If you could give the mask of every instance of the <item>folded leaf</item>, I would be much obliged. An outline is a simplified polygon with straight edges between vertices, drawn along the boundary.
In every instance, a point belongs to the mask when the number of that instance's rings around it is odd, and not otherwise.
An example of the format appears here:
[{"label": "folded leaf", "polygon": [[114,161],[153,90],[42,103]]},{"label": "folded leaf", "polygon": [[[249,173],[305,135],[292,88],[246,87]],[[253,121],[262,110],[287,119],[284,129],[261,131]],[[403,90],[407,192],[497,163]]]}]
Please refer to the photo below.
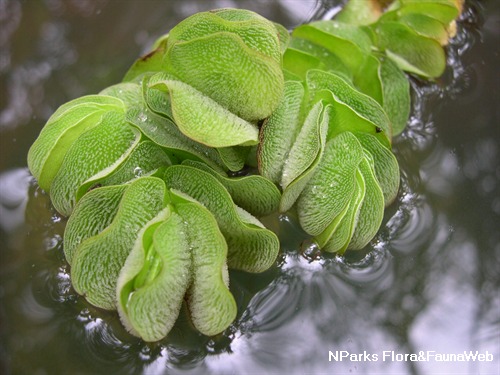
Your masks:
[{"label": "folded leaf", "polygon": [[380,104],[370,97],[357,90],[341,77],[335,74],[316,70],[310,70],[307,75],[307,86],[309,90],[310,99],[314,100],[322,99],[333,106],[329,129],[328,138],[329,139],[345,131],[362,131],[376,136],[381,142],[389,147],[392,134],[391,126],[387,116]]},{"label": "folded leaf", "polygon": [[400,179],[399,165],[396,158],[392,152],[384,146],[373,136],[369,134],[357,132],[355,134],[364,149],[370,153],[373,159],[375,175],[378,183],[383,193],[385,205],[386,207],[393,202],[397,195],[399,189]]},{"label": "folded leaf", "polygon": [[357,88],[377,101],[384,109],[390,121],[393,136],[401,133],[404,129],[408,120],[411,106],[410,97],[410,89],[408,80],[404,73],[389,59],[385,57],[376,55],[371,55],[367,57],[364,65],[360,71],[359,75],[355,77],[354,83]]},{"label": "folded leaf", "polygon": [[163,85],[169,90],[173,117],[180,131],[188,137],[198,142],[211,147],[225,147],[239,145],[250,145],[258,143],[258,128],[254,125],[246,121],[224,108],[215,101],[192,87],[182,82],[173,80],[169,80],[156,84],[156,86]]},{"label": "folded leaf", "polygon": [[181,216],[167,208],[145,226],[141,231],[120,273],[117,283],[117,305],[121,321],[130,332],[146,341],[157,341],[165,337],[169,332],[177,319],[184,297],[192,278],[192,256],[187,237],[185,225]]},{"label": "folded leaf", "polygon": [[366,192],[357,217],[357,221],[355,229],[347,249],[354,250],[362,249],[371,241],[378,231],[382,222],[384,211],[384,199],[382,191],[374,174],[373,165],[373,160],[370,158],[365,157],[359,166],[359,170],[363,177],[366,189]]},{"label": "folded leaf", "polygon": [[160,72],[150,76],[145,76],[142,81],[142,87],[143,99],[149,109],[159,115],[167,118],[172,122],[174,122],[169,94],[167,91],[158,89],[153,87],[156,83],[170,79],[174,79],[173,76],[164,72]]},{"label": "folded leaf", "polygon": [[110,86],[101,91],[99,95],[106,95],[110,96],[115,97],[121,100],[126,108],[135,105],[142,100],[142,87],[139,83],[131,82],[124,82],[126,83],[121,83]]},{"label": "folded leaf", "polygon": [[187,233],[192,253],[193,265],[192,271],[193,280],[188,292],[188,305],[194,326],[203,334],[210,336],[220,333],[232,323],[236,317],[237,310],[236,303],[228,287],[229,279],[226,261],[227,253],[227,243],[218,227],[217,222],[211,213],[199,203],[192,202],[177,205],[176,210],[186,223]]},{"label": "folded leaf", "polygon": [[324,64],[320,60],[314,56],[308,53],[292,48],[288,48],[285,53],[283,57],[283,68],[296,75],[305,81],[306,74],[308,70],[313,69],[317,69],[324,70],[325,68]]},{"label": "folded leaf", "polygon": [[176,160],[192,159],[202,161],[214,168],[221,169],[223,164],[216,150],[196,142],[187,137],[181,133],[175,124],[168,119],[151,112],[141,104],[127,110],[126,117],[127,122],[138,129],[148,138],[159,146],[165,149],[170,157]]},{"label": "folded leaf", "polygon": [[[139,143],[140,133],[125,123],[123,114],[119,114],[115,112],[109,112],[102,119],[99,125],[82,134],[72,145],[65,157],[59,171],[53,181],[50,194],[53,205],[60,213],[66,216],[70,215],[77,200],[77,194],[80,188],[88,179],[92,179],[96,175],[108,175],[110,171],[117,169]],[[84,191],[80,191],[80,196]]]},{"label": "folded leaf", "polygon": [[122,81],[125,82],[135,81],[138,78],[147,74],[150,73],[163,71],[165,67],[164,58],[166,51],[166,46],[168,39],[168,35],[167,35],[160,38],[155,44],[152,51],[148,52],[146,55],[142,56],[137,60],[134,63],[129,69],[125,75]]},{"label": "folded leaf", "polygon": [[398,20],[399,22],[408,26],[415,31],[419,35],[433,39],[440,43],[441,45],[445,45],[448,43],[448,39],[449,35],[444,24],[436,19],[431,17],[424,14],[413,13],[409,13],[401,16]]},{"label": "folded leaf", "polygon": [[433,39],[419,35],[409,27],[398,22],[392,21],[380,23],[377,28],[379,39],[379,47],[403,70],[420,75],[425,77],[434,78],[439,76],[443,73],[446,66],[446,59],[444,51],[439,42]]},{"label": "folded leaf", "polygon": [[[118,210],[111,224],[98,234],[85,240],[73,251],[71,273],[72,284],[76,292],[86,297],[87,301],[96,306],[105,309],[116,309],[116,288],[118,276],[138,236],[140,230],[162,210],[167,205],[167,194],[164,182],[156,177],[144,177],[131,182],[124,193],[119,205]],[[82,220],[88,220],[87,216]],[[74,220],[78,220],[77,216]]]},{"label": "folded leaf", "polygon": [[304,93],[304,89],[302,83],[291,81],[287,81],[285,85],[283,98],[278,107],[263,125],[260,131],[260,141],[257,152],[259,171],[262,175],[277,184],[281,181],[283,167],[289,151],[300,129],[300,111]]},{"label": "folded leaf", "polygon": [[[289,49],[297,50],[314,57],[323,64],[323,70],[334,72],[344,77],[348,80],[352,80],[352,72],[335,53],[324,47],[308,40],[295,37],[290,39],[290,45]],[[295,62],[291,59],[287,63],[284,59],[284,68],[288,69],[292,67]],[[301,76],[305,78],[305,75]],[[286,53],[284,57],[286,57]]]},{"label": "folded leaf", "polygon": [[310,110],[301,129],[290,150],[284,165],[281,182],[281,186],[285,189],[290,183],[303,174],[306,169],[309,168],[318,155],[321,149],[321,145],[325,143],[326,135],[326,131],[322,131],[322,123],[324,106],[321,102],[317,102]]},{"label": "folded leaf", "polygon": [[100,233],[111,224],[118,210],[119,204],[128,185],[119,185],[117,186],[111,186],[95,189],[87,193],[77,204],[65,227],[63,247],[67,262],[71,265],[76,248],[85,240]]},{"label": "folded leaf", "polygon": [[275,234],[254,224],[242,221],[237,212],[231,197],[225,188],[215,177],[208,173],[192,167],[181,165],[173,165],[166,170],[164,178],[169,187],[180,191],[200,202],[213,214],[217,221],[220,229],[226,239],[228,246],[228,267],[249,272],[261,272],[267,270],[275,262],[279,249],[279,242]]},{"label": "folded leaf", "polygon": [[167,167],[171,165],[171,162],[164,150],[154,143],[148,140],[140,142],[138,145],[121,165],[110,175],[99,181],[102,186],[122,184],[136,178],[148,175],[153,172],[162,167]]},{"label": "folded leaf", "polygon": [[[228,32],[220,32],[184,42],[179,42],[172,45],[167,54],[168,71],[176,75],[178,79],[202,93],[228,111],[245,120],[252,121],[263,119],[271,115],[281,99],[284,82],[281,63],[272,58],[251,49],[245,45],[239,36]],[[277,52],[280,53],[279,45]]]},{"label": "folded leaf", "polygon": [[352,237],[357,224],[359,212],[365,195],[366,189],[364,179],[358,169],[356,172],[355,185],[355,189],[351,199],[348,205],[348,209],[335,230],[331,235],[327,243],[321,249],[328,252],[335,252],[341,254],[345,252]]},{"label": "folded leaf", "polygon": [[302,227],[306,232],[312,235],[320,235],[327,227],[345,208],[351,201],[356,186],[356,172],[359,165],[364,156],[361,145],[355,136],[349,132],[343,132],[335,137],[326,144],[323,156],[315,171],[313,176],[302,192],[297,201],[297,208],[299,220]]},{"label": "folded leaf", "polygon": [[241,170],[244,166],[248,156],[250,149],[249,147],[234,146],[232,147],[228,147],[218,148],[217,151],[221,159],[226,167],[231,171],[236,172]]},{"label": "folded leaf", "polygon": [[343,63],[354,73],[359,69],[365,58],[369,53],[371,48],[371,42],[369,36],[360,28],[354,25],[328,20],[312,22],[298,27],[292,32],[292,37],[304,39],[327,49],[340,58]]},{"label": "folded leaf", "polygon": [[90,95],[73,100],[61,106],[49,119],[30,149],[28,155],[28,165],[31,172],[37,180],[41,188],[49,192],[53,180],[60,168],[64,158],[68,150],[79,136],[99,124],[103,115],[110,111],[124,112],[124,105],[122,101],[112,97],[101,95]]},{"label": "folded leaf", "polygon": [[205,171],[215,177],[227,190],[231,196],[235,204],[258,217],[265,216],[277,211],[280,201],[281,195],[278,189],[270,180],[258,175],[250,175],[242,177],[227,177],[227,175],[222,175],[204,164],[192,161],[185,161],[182,165],[187,165]]},{"label": "folded leaf", "polygon": [[324,106],[322,102],[318,102],[311,110],[291,150],[283,168],[282,185],[284,189],[280,205],[280,211],[285,212],[291,208],[312,176],[316,168],[322,157],[325,146],[331,110],[331,105]]}]

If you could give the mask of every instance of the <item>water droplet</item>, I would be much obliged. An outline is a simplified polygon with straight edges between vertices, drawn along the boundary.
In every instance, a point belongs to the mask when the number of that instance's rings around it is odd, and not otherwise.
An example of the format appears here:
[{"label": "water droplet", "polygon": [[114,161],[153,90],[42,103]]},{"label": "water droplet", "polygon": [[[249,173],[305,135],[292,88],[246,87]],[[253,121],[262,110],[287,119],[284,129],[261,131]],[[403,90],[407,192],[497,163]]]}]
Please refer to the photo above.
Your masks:
[{"label": "water droplet", "polygon": [[147,119],[147,115],[141,112],[138,116],[138,120],[141,122],[145,122]]},{"label": "water droplet", "polygon": [[143,172],[142,168],[138,167],[135,167],[134,170],[134,175],[135,177],[139,177],[142,176]]}]

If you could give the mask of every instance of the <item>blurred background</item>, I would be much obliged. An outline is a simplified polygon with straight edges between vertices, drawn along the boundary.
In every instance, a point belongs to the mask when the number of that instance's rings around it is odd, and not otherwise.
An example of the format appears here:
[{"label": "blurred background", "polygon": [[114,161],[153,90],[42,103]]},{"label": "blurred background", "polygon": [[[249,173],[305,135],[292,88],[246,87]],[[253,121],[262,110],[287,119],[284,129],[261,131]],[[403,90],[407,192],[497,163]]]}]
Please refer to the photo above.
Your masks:
[{"label": "blurred background", "polygon": [[[342,258],[316,254],[301,244],[304,237],[291,216],[266,217],[266,223],[279,233],[283,251],[276,266],[260,276],[231,272],[231,287],[239,306],[239,318],[224,334],[209,339],[193,330],[184,312],[169,336],[161,342],[149,345],[129,335],[122,327],[116,313],[94,309],[72,290],[61,246],[65,222],[52,208],[48,198],[36,185],[26,167],[26,153],[48,118],[62,104],[81,95],[96,93],[120,80],[133,61],[150,47],[151,43],[181,20],[195,12],[222,7],[248,8],[291,29],[309,20],[331,17],[342,6],[342,1],[288,0],[275,1],[251,0],[0,0],[0,374],[9,374],[301,374],[500,374],[500,120],[500,1],[467,0],[457,36],[448,48],[449,67],[443,77],[433,84],[412,80],[413,111],[408,129],[393,142],[402,172],[402,185],[397,201],[388,208],[381,232],[367,249]],[[492,362],[417,362],[382,360],[382,352],[413,353],[432,350],[445,354],[474,350],[493,354]],[[379,354],[377,362],[329,361],[329,350]]]}]

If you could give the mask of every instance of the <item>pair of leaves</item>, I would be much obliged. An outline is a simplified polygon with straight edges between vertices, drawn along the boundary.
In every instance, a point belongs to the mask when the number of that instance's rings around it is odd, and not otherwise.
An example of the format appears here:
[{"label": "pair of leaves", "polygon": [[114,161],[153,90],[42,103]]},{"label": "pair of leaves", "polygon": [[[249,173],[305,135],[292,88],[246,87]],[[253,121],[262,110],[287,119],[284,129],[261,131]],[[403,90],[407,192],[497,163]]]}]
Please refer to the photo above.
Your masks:
[{"label": "pair of leaves", "polygon": [[[166,149],[173,160],[180,162],[186,159],[202,161],[215,170],[226,170],[237,171],[243,168],[249,149],[241,146],[231,146],[253,137],[257,131],[255,126],[233,115],[214,103],[210,110],[205,111],[205,107],[199,105],[194,97],[189,97],[189,92],[184,92],[183,95],[188,95],[188,102],[191,98],[194,102],[181,104],[181,116],[176,109],[179,105],[177,96],[171,98],[169,94],[153,87],[164,87],[165,82],[173,77],[163,72],[149,77],[143,77],[142,86],[142,100],[133,105],[127,112],[127,120],[133,125],[140,129],[142,133],[159,145]],[[207,142],[207,136],[213,145],[223,145],[224,147],[215,148],[199,142],[202,138]],[[207,98],[199,93],[198,98],[202,102]],[[191,106],[191,110],[186,112],[184,110]],[[214,126],[199,126],[211,124]],[[203,116],[203,120],[197,120]],[[179,85],[184,85],[177,81]]]},{"label": "pair of leaves", "polygon": [[71,277],[73,286],[78,293],[84,295],[89,302],[96,306],[106,309],[115,309],[116,282],[120,272],[140,231],[146,223],[153,219],[167,204],[167,191],[164,183],[161,179],[154,177],[144,177],[136,180],[130,184],[98,188],[87,193],[79,202],[65,229],[64,246],[66,258],[71,266]]},{"label": "pair of leaves", "polygon": [[49,192],[54,179],[60,169],[66,154],[75,141],[80,135],[93,128],[99,125],[104,115],[110,111],[123,112],[124,109],[123,102],[113,97],[97,95],[89,95],[71,101],[59,107],[57,111],[51,116],[28,152],[28,166],[31,172],[38,181],[41,188]]},{"label": "pair of leaves", "polygon": [[307,182],[321,157],[326,139],[328,127],[330,106],[326,106],[320,101],[313,106],[302,124],[300,124],[300,107],[304,97],[304,90],[303,85],[295,81],[288,81],[285,86],[285,94],[280,106],[264,125],[261,130],[261,142],[258,150],[259,170],[263,176],[280,185],[283,191],[280,204],[280,211],[285,212],[291,208]]},{"label": "pair of leaves", "polygon": [[76,202],[91,188],[97,184],[106,185],[126,182],[140,174],[147,173],[162,166],[170,164],[170,160],[162,150],[151,142],[142,141],[141,133],[127,123],[125,119],[126,102],[134,102],[134,90],[129,84],[122,88],[114,87],[107,89],[106,94],[121,95],[124,99],[103,94],[84,97],[72,101],[60,107],[50,119],[29,151],[28,162],[30,169],[39,182],[41,187],[49,192],[55,208],[66,217],[70,215]]},{"label": "pair of leaves", "polygon": [[462,4],[457,0],[424,1],[410,0],[400,0],[392,3],[389,9],[371,26],[377,37],[377,47],[384,52],[403,70],[429,78],[436,78],[442,74],[446,66],[446,58],[442,45],[445,45],[454,32],[453,22],[460,13]]},{"label": "pair of leaves", "polygon": [[306,40],[314,46],[319,46],[326,49],[332,55],[337,57],[348,68],[350,72],[356,73],[363,64],[366,57],[370,52],[371,48],[371,43],[370,36],[362,29],[357,26],[333,20],[326,20],[313,22],[297,27],[292,33],[292,38],[297,38]]},{"label": "pair of leaves", "polygon": [[[211,174],[203,170],[188,165],[175,165],[168,168],[165,172],[164,178],[167,185],[172,189],[179,190],[203,204],[214,216],[228,244],[228,267],[254,273],[266,270],[275,262],[279,249],[279,241],[275,234],[267,229],[254,217],[245,210],[235,205],[231,196],[220,181]],[[248,203],[255,196],[255,192],[248,191]]]},{"label": "pair of leaves", "polygon": [[[242,203],[252,205],[252,199],[259,209],[266,212],[275,210],[280,196],[255,196],[255,188],[265,190],[271,182],[259,176],[249,176],[238,179],[231,179],[207,170],[205,164],[190,161],[189,165],[178,165],[165,169],[165,180],[155,177],[141,177],[125,185],[107,186],[92,190],[80,200],[68,222],[64,237],[65,255],[71,266],[72,283],[77,292],[84,295],[90,303],[105,309],[117,308],[124,325],[133,333],[148,341],[156,341],[166,336],[176,319],[185,294],[193,322],[200,332],[211,335],[221,332],[235,319],[236,305],[227,287],[228,283],[227,266],[253,272],[262,272],[274,263],[280,246],[275,235],[269,231],[252,215],[235,205],[224,185],[229,186]],[[201,193],[196,181],[204,180],[211,196]]]},{"label": "pair of leaves", "polygon": [[171,329],[177,318],[186,294],[193,324],[202,334],[211,335],[219,333],[228,327],[236,317],[237,310],[235,300],[228,288],[228,277],[226,261],[227,245],[212,215],[200,204],[177,195],[175,209],[167,208],[143,228],[122,269],[117,284],[118,310],[121,320],[129,331],[147,341],[157,341],[166,336]]},{"label": "pair of leaves", "polygon": [[[171,30],[167,43],[166,69],[183,82],[207,96],[230,112],[248,121],[260,120],[269,116],[280,101],[283,88],[283,77],[281,66],[282,43],[287,41],[280,41],[280,37],[286,36],[278,26],[253,12],[228,9],[223,9],[210,12],[198,13],[184,20]],[[243,68],[246,74],[241,74]]]},{"label": "pair of leaves", "polygon": [[[151,79],[150,86],[158,90],[148,90],[145,100],[154,107],[155,112],[170,118],[187,137],[208,147],[217,148],[221,157],[230,170],[242,169],[245,159],[239,151],[229,147],[240,145],[245,146],[257,145],[258,139],[258,129],[254,122],[269,116],[276,107],[282,95],[284,80],[281,68],[282,55],[288,40],[288,33],[283,28],[250,11],[226,9],[199,13],[187,18],[172,29],[168,36],[161,38],[153,52],[136,62],[124,79],[132,80],[145,75],[161,71],[167,72]],[[157,98],[166,97],[158,91],[168,92],[168,100],[163,100],[163,107],[158,105]]]},{"label": "pair of leaves", "polygon": [[391,60],[384,56],[376,54],[370,54],[366,59],[358,75],[354,76],[353,83],[360,91],[376,100],[382,106],[388,117],[391,123],[392,137],[400,134],[404,129],[408,120],[411,106],[409,81],[400,68]]},{"label": "pair of leaves", "polygon": [[[286,82],[284,98],[276,111],[264,125],[261,131],[261,142],[258,153],[259,159],[259,168],[262,175],[281,185],[283,192],[280,207],[280,211],[286,211],[292,207],[321,161],[327,140],[347,131],[364,133],[377,139],[386,146],[389,153],[391,125],[382,107],[373,99],[357,90],[338,75],[317,70],[309,70],[306,75],[306,83],[308,97],[304,97],[304,87],[294,80]],[[301,102],[310,109],[303,123],[299,125]],[[348,149],[343,152],[349,153]]]},{"label": "pair of leaves", "polygon": [[[343,253],[347,248],[354,249],[361,249],[370,241],[379,229],[383,217],[384,205],[384,196],[374,169],[375,160],[371,153],[363,147],[356,136],[350,132],[343,132],[326,143],[324,154],[312,178],[305,187],[297,201],[297,211],[301,225],[306,232],[315,236],[315,240],[324,251]],[[384,148],[375,137],[362,133],[361,137],[366,137],[371,141],[379,144],[379,147]]]},{"label": "pair of leaves", "polygon": [[166,89],[170,95],[170,99],[173,119],[181,132],[190,138],[209,147],[220,148],[238,145],[246,146],[257,144],[258,140],[258,130],[257,126],[241,118],[208,96],[189,85],[177,79],[172,78],[156,83],[154,87]]}]

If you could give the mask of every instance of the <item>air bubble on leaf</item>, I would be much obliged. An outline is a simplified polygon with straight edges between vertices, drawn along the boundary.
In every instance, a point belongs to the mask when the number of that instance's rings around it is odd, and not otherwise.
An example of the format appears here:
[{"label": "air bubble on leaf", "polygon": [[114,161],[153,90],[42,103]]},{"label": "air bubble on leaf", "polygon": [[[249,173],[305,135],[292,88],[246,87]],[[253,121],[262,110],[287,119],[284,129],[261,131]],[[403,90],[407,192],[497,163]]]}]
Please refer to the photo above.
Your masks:
[{"label": "air bubble on leaf", "polygon": [[147,118],[148,119],[146,114],[142,112],[138,115],[138,120],[141,122],[146,122]]}]

